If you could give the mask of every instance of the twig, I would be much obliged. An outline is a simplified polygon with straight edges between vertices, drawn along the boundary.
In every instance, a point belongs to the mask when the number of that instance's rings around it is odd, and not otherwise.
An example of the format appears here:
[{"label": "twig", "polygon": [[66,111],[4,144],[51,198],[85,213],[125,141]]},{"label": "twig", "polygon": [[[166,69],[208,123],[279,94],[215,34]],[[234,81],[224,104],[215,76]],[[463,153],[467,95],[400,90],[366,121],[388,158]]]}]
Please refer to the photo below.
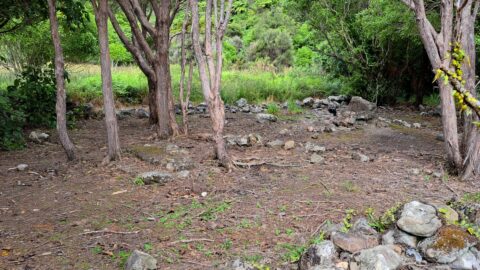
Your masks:
[{"label": "twig", "polygon": [[214,242],[214,240],[204,238],[200,238],[198,239],[191,239],[179,240],[171,242],[167,244],[168,246],[173,245],[180,243],[184,243],[199,242]]},{"label": "twig", "polygon": [[141,231],[124,232],[119,231],[115,231],[104,229],[105,230],[91,231],[85,232],[78,235],[83,235],[100,234],[122,234],[126,235],[131,234],[136,234],[140,232]]},{"label": "twig", "polygon": [[247,162],[233,161],[234,165],[238,167],[249,167],[256,166],[267,165],[279,167],[301,167],[301,165],[299,164],[283,164],[271,162],[264,161],[252,162]]},{"label": "twig", "polygon": [[213,266],[211,265],[203,264],[198,262],[183,260],[182,261],[186,263],[187,263],[201,266],[210,268]]}]

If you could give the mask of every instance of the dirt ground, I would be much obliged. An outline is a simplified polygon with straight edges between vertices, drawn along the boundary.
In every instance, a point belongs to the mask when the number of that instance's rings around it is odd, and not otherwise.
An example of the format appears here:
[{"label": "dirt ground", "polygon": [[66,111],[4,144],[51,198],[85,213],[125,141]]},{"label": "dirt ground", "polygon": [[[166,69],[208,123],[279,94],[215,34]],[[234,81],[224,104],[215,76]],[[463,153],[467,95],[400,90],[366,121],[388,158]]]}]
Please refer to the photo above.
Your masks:
[{"label": "dirt ground", "polygon": [[[124,149],[137,149],[149,144],[161,149],[169,144],[176,144],[182,150],[173,156],[154,153],[167,158],[190,158],[195,163],[187,178],[174,177],[173,181],[163,185],[140,185],[133,180],[138,173],[154,170],[166,171],[163,161],[156,165],[138,159],[132,151],[125,151],[122,160],[106,167],[100,165],[106,151],[104,125],[102,120],[89,120],[81,123],[70,133],[78,149],[79,161],[68,164],[54,134],[48,144],[29,144],[26,150],[0,153],[0,269],[121,269],[131,251],[135,249],[143,250],[157,258],[159,269],[218,269],[238,258],[277,269],[295,269],[295,265],[289,262],[308,241],[316,236],[319,226],[326,220],[340,222],[349,208],[361,214],[370,206],[380,213],[398,203],[413,199],[446,201],[453,196],[480,191],[480,182],[461,182],[446,174],[439,178],[429,175],[429,171],[441,171],[444,158],[443,143],[435,139],[440,130],[440,119],[392,109],[382,109],[379,114],[390,119],[396,118],[423,123],[424,127],[417,129],[394,126],[379,128],[373,123],[352,130],[318,134],[314,140],[306,127],[317,124],[314,116],[309,113],[297,116],[282,117],[277,123],[256,124],[254,114],[227,114],[226,134],[245,135],[252,133],[260,134],[264,141],[293,139],[296,144],[295,149],[287,151],[258,145],[250,147],[229,147],[230,152],[237,159],[256,158],[283,166],[267,165],[239,168],[229,173],[217,166],[213,156],[212,143],[205,140],[182,137],[169,141],[154,141],[150,138],[153,133],[144,120],[130,118],[120,121],[121,142]],[[304,146],[307,141],[326,146],[325,164],[310,164]],[[209,119],[195,114],[190,119],[192,134],[209,133]],[[353,152],[361,152],[374,160],[366,163],[351,158]],[[26,171],[7,170],[24,162],[30,166]]]}]

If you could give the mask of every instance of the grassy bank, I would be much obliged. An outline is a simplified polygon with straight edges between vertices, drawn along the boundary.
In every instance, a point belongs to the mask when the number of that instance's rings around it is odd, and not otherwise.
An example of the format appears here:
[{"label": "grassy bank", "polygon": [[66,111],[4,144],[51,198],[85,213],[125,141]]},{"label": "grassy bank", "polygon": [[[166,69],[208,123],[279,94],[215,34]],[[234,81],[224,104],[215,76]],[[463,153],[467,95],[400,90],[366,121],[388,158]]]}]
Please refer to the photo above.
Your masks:
[{"label": "grassy bank", "polygon": [[[252,102],[261,102],[267,100],[283,101],[293,99],[301,99],[308,96],[319,96],[340,91],[340,84],[330,82],[324,77],[309,75],[294,71],[290,71],[277,74],[271,72],[250,70],[246,71],[232,70],[224,70],[222,80],[222,96],[226,103],[232,103],[242,97]],[[68,96],[75,101],[101,103],[101,79],[99,66],[91,65],[72,65],[68,67],[71,81],[67,86]],[[113,89],[117,100],[123,103],[140,103],[145,97],[148,90],[146,78],[137,67],[133,66],[114,67],[112,72],[113,82]],[[198,75],[195,71],[194,75],[191,101],[196,102],[203,101]],[[179,65],[171,65],[174,95],[178,97],[180,70]]]}]

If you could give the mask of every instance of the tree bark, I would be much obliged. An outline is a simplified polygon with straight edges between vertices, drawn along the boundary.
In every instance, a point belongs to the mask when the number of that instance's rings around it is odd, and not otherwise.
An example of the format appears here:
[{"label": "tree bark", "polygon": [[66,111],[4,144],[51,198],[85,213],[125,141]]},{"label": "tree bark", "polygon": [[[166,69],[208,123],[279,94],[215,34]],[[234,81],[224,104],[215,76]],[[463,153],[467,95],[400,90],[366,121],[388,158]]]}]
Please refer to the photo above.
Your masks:
[{"label": "tree bark", "polygon": [[114,96],[113,98],[112,84],[111,67],[110,54],[108,40],[108,24],[107,26],[108,18],[108,5],[107,0],[92,0],[92,4],[95,15],[96,25],[97,24],[100,54],[103,100],[104,102],[105,119],[107,134],[108,153],[104,161],[104,163],[120,159],[121,155],[120,143],[118,131],[118,126],[115,109]]},{"label": "tree bark", "polygon": [[154,81],[149,77],[147,75],[148,85],[148,89],[149,89],[148,93],[149,113],[150,111],[149,118],[149,123],[152,125],[157,125],[158,123],[158,112],[156,100],[156,85]]},{"label": "tree bark", "polygon": [[49,14],[51,33],[53,43],[55,52],[55,70],[56,86],[57,90],[56,95],[56,123],[57,131],[59,135],[60,141],[65,151],[68,160],[75,160],[75,147],[68,136],[66,116],[66,99],[64,71],[64,64],[63,51],[60,39],[58,21],[56,15],[56,0],[48,0]]}]

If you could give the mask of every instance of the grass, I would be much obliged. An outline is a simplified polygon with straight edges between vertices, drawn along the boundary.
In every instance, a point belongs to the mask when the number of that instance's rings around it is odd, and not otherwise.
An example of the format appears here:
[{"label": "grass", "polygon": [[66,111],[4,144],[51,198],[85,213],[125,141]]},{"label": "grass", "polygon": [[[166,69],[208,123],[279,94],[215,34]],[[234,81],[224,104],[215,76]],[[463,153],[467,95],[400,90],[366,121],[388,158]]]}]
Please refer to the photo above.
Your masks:
[{"label": "grass", "polygon": [[[288,70],[281,73],[252,69],[253,70],[224,70],[222,76],[222,97],[226,103],[232,103],[241,98],[245,98],[251,103],[257,103],[267,101],[283,101],[301,99],[310,96],[321,96],[341,92],[341,84],[337,81],[319,75],[308,74],[293,70]],[[67,85],[67,95],[73,101],[82,103],[89,102],[100,105],[102,100],[100,66],[84,64],[80,65],[68,64],[67,69],[70,76],[70,81]],[[137,66],[120,66],[112,68],[113,91],[118,102],[132,104],[144,103],[148,92],[148,84],[146,78]],[[197,103],[203,101],[203,97],[198,74],[194,72],[191,101]],[[178,100],[180,69],[178,65],[171,65],[172,83],[174,96]],[[0,89],[4,89],[13,82],[14,76],[4,70],[0,70]]]}]

